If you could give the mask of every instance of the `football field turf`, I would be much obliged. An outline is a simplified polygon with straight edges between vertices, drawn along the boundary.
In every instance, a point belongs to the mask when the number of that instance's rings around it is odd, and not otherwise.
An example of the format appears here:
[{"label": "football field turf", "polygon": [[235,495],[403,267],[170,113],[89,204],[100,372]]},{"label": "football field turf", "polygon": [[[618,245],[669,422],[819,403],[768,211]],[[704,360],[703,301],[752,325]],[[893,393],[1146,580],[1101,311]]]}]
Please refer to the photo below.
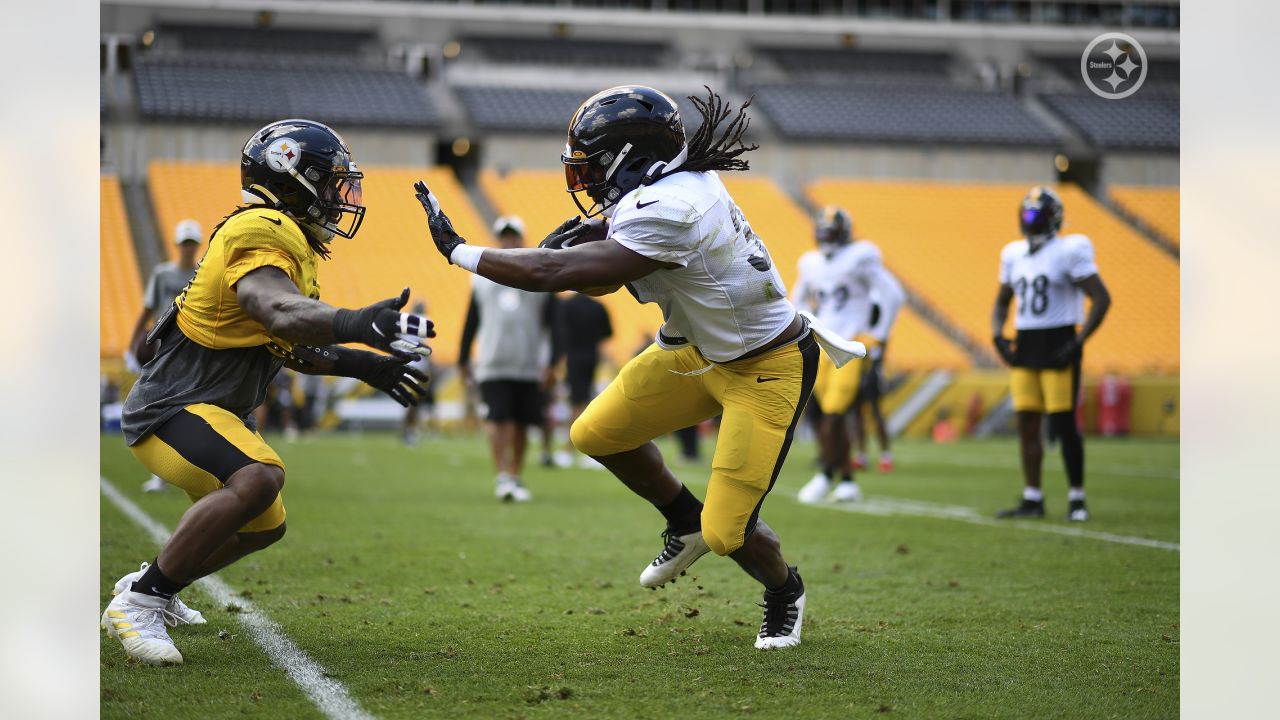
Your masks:
[{"label": "football field turf", "polygon": [[[525,478],[536,499],[528,505],[500,505],[492,496],[492,472],[480,439],[430,439],[406,449],[390,434],[323,436],[295,443],[267,437],[287,463],[288,535],[282,542],[219,574],[238,596],[264,613],[368,713],[382,718],[846,718],[851,717],[1176,718],[1179,698],[1179,494],[1177,442],[1087,440],[1090,523],[1067,526],[1065,482],[1057,453],[1046,454],[1047,519],[1006,525],[988,518],[1016,500],[1020,485],[1014,440],[974,441],[947,446],[902,442],[896,449],[897,471],[860,475],[867,501],[855,511],[800,505],[793,496],[812,473],[813,445],[797,443],[761,515],[779,532],[788,561],[799,565],[809,597],[800,647],[765,653],[751,647],[760,621],[760,588],[728,559],[707,555],[675,584],[653,592],[638,587],[638,574],[661,548],[662,517],[603,471],[530,468]],[[187,664],[163,669],[128,663],[117,640],[101,643],[101,716],[163,718],[320,717],[315,704],[255,643],[235,603],[217,604],[197,585],[182,596],[210,622],[171,631]],[[147,533],[104,497],[101,504],[101,606],[118,576],[153,558],[157,548]],[[145,472],[115,435],[102,437],[102,476],[169,529],[188,505],[183,493],[141,494]],[[709,463],[675,469],[698,495],[704,489]]]}]

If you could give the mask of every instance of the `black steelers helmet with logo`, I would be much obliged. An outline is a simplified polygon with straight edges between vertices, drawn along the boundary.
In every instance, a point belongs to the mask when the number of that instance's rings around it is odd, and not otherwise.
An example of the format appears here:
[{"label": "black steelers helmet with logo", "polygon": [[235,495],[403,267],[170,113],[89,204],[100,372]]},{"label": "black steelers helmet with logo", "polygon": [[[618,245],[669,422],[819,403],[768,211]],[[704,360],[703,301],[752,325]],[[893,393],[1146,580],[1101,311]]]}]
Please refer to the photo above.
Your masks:
[{"label": "black steelers helmet with logo", "polygon": [[[592,217],[615,205],[623,196],[640,186],[660,178],[663,168],[675,169],[687,151],[684,127],[677,105],[669,96],[651,87],[629,85],[610,88],[595,94],[580,106],[570,121],[566,146],[562,159],[565,168],[567,189],[584,215]],[[584,206],[579,193],[585,193],[594,203],[588,207]]]},{"label": "black steelers helmet with logo", "polygon": [[1043,186],[1032,187],[1023,200],[1019,210],[1019,220],[1021,232],[1033,247],[1037,247],[1050,239],[1060,230],[1063,220],[1064,210],[1062,201],[1053,189]]},{"label": "black steelers helmet with logo", "polygon": [[352,159],[349,150],[340,136],[325,124],[303,119],[289,119],[271,123],[253,134],[243,147],[241,165],[242,191],[254,199],[285,213],[297,221],[345,238],[353,238],[362,223],[365,211],[362,199],[361,181],[363,176]]},{"label": "black steelers helmet with logo", "polygon": [[834,206],[827,206],[823,210],[816,224],[815,233],[817,241],[824,249],[834,249],[850,243],[852,239],[852,220],[848,212],[842,208]]}]

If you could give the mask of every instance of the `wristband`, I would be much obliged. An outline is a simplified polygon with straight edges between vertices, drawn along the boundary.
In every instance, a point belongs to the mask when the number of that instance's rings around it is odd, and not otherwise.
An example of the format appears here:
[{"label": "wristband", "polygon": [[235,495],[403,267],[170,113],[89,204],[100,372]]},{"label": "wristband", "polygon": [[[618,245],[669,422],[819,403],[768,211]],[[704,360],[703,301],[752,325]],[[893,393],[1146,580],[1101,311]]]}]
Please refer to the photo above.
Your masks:
[{"label": "wristband", "polygon": [[451,253],[449,259],[450,262],[472,273],[477,273],[478,264],[485,248],[472,246],[467,244],[459,244]]}]

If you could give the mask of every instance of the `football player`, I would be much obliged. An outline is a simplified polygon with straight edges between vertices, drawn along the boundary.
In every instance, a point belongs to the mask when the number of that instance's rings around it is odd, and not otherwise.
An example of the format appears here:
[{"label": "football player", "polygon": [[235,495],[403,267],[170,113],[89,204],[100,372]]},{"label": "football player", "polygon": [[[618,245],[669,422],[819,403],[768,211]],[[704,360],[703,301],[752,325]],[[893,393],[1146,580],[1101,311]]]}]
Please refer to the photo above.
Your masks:
[{"label": "football player", "polygon": [[[784,560],[777,535],[759,517],[762,502],[776,480],[817,373],[818,339],[787,298],[784,284],[765,247],[715,172],[748,169],[740,155],[756,147],[742,144],[748,101],[726,125],[731,112],[710,89],[706,99],[692,98],[704,121],[687,142],[680,114],[672,98],[648,86],[622,86],[605,90],[588,99],[571,117],[563,160],[569,192],[585,215],[609,217],[607,235],[587,242],[591,224],[572,217],[533,249],[488,249],[469,245],[457,234],[425,184],[416,184],[436,246],[451,263],[505,285],[539,291],[579,290],[598,294],[624,286],[641,302],[658,303],[665,317],[654,344],[629,362],[570,428],[576,449],[602,463],[634,492],[653,504],[666,520],[664,548],[640,575],[641,586],[655,588],[675,579],[707,551],[729,556],[764,587],[764,618],[754,644],[760,650],[798,645],[807,596],[799,573]],[[704,503],[694,496],[668,468],[652,439],[719,414],[724,415]],[[836,339],[829,351],[852,357],[866,350]]]},{"label": "football player", "polygon": [[[285,511],[280,494],[285,478],[284,464],[253,427],[252,410],[262,402],[272,379],[283,365],[301,372],[356,377],[406,405],[416,404],[430,378],[406,363],[430,352],[421,339],[435,335],[427,318],[400,312],[409,293],[356,310],[335,308],[318,301],[317,268],[335,236],[354,238],[364,216],[360,173],[342,139],[327,126],[304,119],[273,122],[252,135],[242,150],[241,171],[243,204],[215,228],[196,274],[147,336],[156,349],[124,403],[122,429],[133,455],[153,473],[186,492],[192,502],[156,559],[120,579],[101,620],[109,635],[121,641],[128,656],[149,664],[179,664],[183,657],[167,634],[167,626],[205,621],[177,596],[191,582],[279,541],[285,531]],[[340,343],[364,343],[390,355],[342,347]]]},{"label": "football player", "polygon": [[[851,218],[844,209],[829,206],[822,213],[816,225],[817,249],[804,254],[798,262],[799,275],[791,297],[795,303],[815,306],[817,318],[833,331],[850,340],[865,333],[875,338],[870,350],[872,359],[878,356],[905,296],[896,278],[884,266],[879,248],[868,240],[855,240]],[[862,493],[853,478],[849,434],[845,421],[859,391],[864,363],[852,363],[839,368],[827,357],[820,361],[814,394],[822,414],[819,432],[823,468],[799,492],[799,501],[812,504],[823,501],[831,491],[837,471],[841,477],[832,497],[838,501],[857,501]],[[872,292],[881,300],[876,327],[871,327]]]},{"label": "football player", "polygon": [[[997,513],[1000,518],[1043,518],[1045,511],[1041,483],[1043,452],[1041,424],[1045,415],[1060,443],[1069,486],[1067,521],[1080,522],[1090,518],[1085,504],[1083,440],[1075,421],[1083,343],[1098,329],[1111,304],[1110,296],[1095,263],[1093,245],[1084,234],[1059,235],[1064,213],[1062,202],[1052,188],[1033,187],[1019,206],[1019,219],[1023,240],[1011,242],[1002,249],[999,273],[999,288],[992,316],[993,341],[1000,356],[1011,368],[1012,400],[1017,419],[1025,487],[1020,505]],[[1002,334],[1015,295],[1018,303],[1014,321],[1017,336],[1011,341]],[[1087,317],[1083,318],[1083,300],[1086,295],[1092,303]]]}]

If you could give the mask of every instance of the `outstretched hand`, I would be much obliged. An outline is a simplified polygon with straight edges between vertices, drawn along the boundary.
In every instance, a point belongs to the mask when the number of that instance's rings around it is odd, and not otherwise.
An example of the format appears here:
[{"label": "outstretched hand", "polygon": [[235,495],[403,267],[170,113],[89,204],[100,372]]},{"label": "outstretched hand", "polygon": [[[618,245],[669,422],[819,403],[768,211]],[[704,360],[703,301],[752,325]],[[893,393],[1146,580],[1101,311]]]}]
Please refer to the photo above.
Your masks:
[{"label": "outstretched hand", "polygon": [[440,207],[438,200],[430,191],[423,181],[419,180],[414,186],[416,196],[426,213],[431,236],[438,250],[446,259],[452,262],[451,256],[456,247],[467,243],[454,229],[450,220]]},{"label": "outstretched hand", "polygon": [[432,350],[423,343],[421,339],[435,337],[434,323],[424,316],[400,312],[409,299],[409,289],[405,288],[398,297],[390,298],[358,310],[339,309],[334,317],[334,336],[337,343],[360,342],[401,358],[428,357]]}]

